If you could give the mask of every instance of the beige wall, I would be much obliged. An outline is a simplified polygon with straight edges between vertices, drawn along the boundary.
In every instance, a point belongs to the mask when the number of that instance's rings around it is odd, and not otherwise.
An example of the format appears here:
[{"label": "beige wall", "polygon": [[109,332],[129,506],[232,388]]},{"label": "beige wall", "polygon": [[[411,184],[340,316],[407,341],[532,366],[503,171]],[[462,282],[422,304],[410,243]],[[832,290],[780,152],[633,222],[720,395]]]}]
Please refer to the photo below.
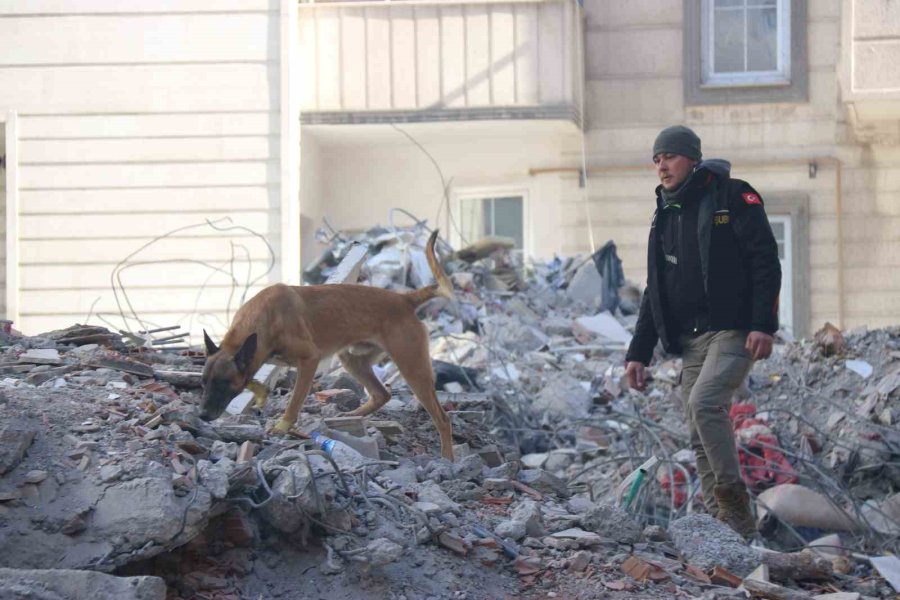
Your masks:
[{"label": "beige wall", "polygon": [[[4,4],[0,9],[0,110],[19,111],[20,329],[31,334],[84,321],[90,313],[103,313],[114,328],[122,326],[109,278],[117,263],[152,240],[175,229],[226,217],[263,235],[278,254],[281,235],[279,197],[279,1],[273,0],[184,1],[147,3],[106,0],[39,0]],[[181,232],[135,257],[139,260],[181,261],[135,267],[122,275],[135,309],[146,324],[191,326],[196,334],[202,323],[188,315],[203,312],[207,328],[222,332],[231,289],[231,275],[213,271],[195,260],[229,271],[233,253],[238,259],[235,277],[245,281],[244,249],[252,255],[253,278],[267,268],[265,244],[243,231],[221,232],[200,228]],[[279,265],[259,285],[279,279]]]},{"label": "beige wall", "polygon": [[[0,316],[6,318],[6,256],[6,176],[7,172],[6,168],[0,167]],[[0,156],[6,155],[5,141],[6,127],[4,122],[0,121]]]},{"label": "beige wall", "polygon": [[323,185],[326,177],[325,166],[322,160],[322,154],[318,140],[312,133],[304,131],[301,134],[301,155],[300,192],[301,204],[300,208],[301,216],[301,263],[305,265],[319,257],[320,249],[315,239],[315,230],[322,226],[320,209],[323,199],[324,189]]},{"label": "beige wall", "polygon": [[[734,163],[733,176],[749,180],[765,198],[808,197],[810,210],[810,327],[838,319],[837,236],[835,166],[820,164],[816,178],[809,178],[806,161],[822,156],[839,157],[843,165],[845,326],[895,324],[900,310],[900,276],[896,275],[900,252],[900,154],[895,147],[860,146],[846,125],[837,76],[842,4],[840,0],[816,0],[808,3],[809,102],[685,107],[682,76],[682,2],[677,0],[619,3],[614,11],[608,2],[586,0],[588,165],[607,168],[613,165],[650,165],[650,148],[658,130],[676,122],[690,126],[702,137],[705,157],[725,157]],[[595,237],[616,239],[628,278],[643,281],[646,276],[646,237],[653,204],[654,176],[649,170],[597,172],[590,179],[590,203]],[[579,196],[568,196],[564,202],[565,251],[585,251],[586,217]],[[565,156],[574,163],[579,157],[575,148]]]},{"label": "beige wall", "polygon": [[[434,225],[443,199],[441,179],[426,155],[399,132],[386,125],[304,127],[304,145],[314,138],[319,146],[321,196],[317,207],[304,200],[304,216],[318,227],[324,215],[338,229],[366,229],[377,224],[387,225],[390,208],[403,208]],[[558,204],[563,183],[558,177],[530,177],[529,168],[558,164],[561,149],[576,129],[571,123],[506,121],[452,124],[408,124],[401,126],[426,148],[440,166],[447,181],[452,181],[451,196],[474,189],[483,190],[497,187],[526,190],[529,206],[529,216],[525,225],[526,243],[534,256],[549,257],[560,251],[564,242],[559,234],[561,225]],[[439,225],[452,240],[453,229],[444,212]],[[317,256],[306,253],[304,263]],[[410,224],[408,219],[400,217],[399,224]],[[304,166],[303,177],[307,176],[308,161]],[[309,239],[311,232],[304,230],[304,238]]]}]

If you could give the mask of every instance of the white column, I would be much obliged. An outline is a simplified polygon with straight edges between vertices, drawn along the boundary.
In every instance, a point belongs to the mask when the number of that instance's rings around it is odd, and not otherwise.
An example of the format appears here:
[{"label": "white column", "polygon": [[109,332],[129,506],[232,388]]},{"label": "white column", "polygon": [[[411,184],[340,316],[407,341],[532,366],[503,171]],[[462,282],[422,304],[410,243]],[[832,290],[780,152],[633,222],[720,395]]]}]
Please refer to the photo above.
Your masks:
[{"label": "white column", "polygon": [[300,136],[298,80],[298,0],[281,0],[280,11],[280,126],[281,236],[281,282],[289,284],[299,284],[300,280]]},{"label": "white column", "polygon": [[[18,116],[16,111],[11,110],[7,112],[6,123],[6,208],[6,318],[15,322],[19,317],[19,252],[18,215],[19,211],[18,182]],[[15,326],[21,328],[21,324],[15,323]]]}]

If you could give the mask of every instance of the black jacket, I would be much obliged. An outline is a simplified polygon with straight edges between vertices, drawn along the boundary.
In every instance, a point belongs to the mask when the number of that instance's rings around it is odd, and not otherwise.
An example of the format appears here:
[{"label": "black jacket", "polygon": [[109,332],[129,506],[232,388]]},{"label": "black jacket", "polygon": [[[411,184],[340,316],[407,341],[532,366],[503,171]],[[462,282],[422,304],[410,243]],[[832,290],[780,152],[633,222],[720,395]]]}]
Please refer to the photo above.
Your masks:
[{"label": "black jacket", "polygon": [[[778,301],[781,283],[781,271],[776,242],[760,197],[747,182],[730,178],[730,164],[725,161],[712,160],[700,163],[691,176],[705,178],[699,207],[698,226],[701,265],[709,313],[708,331],[737,330],[758,331],[773,334],[778,330]],[[656,228],[657,218],[664,204],[657,187],[657,209],[654,214],[649,237],[647,286],[643,296],[634,336],[626,356],[626,361],[639,361],[648,365],[657,341],[661,341],[666,352],[681,353],[678,332],[667,326],[662,301],[659,261],[663,259]]]}]

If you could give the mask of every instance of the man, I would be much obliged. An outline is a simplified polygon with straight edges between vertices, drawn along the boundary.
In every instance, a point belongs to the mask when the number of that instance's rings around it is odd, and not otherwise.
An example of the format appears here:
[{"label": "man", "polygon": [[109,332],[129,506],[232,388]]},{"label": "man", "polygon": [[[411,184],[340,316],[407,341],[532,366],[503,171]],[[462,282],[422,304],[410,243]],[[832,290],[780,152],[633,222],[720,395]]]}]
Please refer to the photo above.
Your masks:
[{"label": "man", "polygon": [[650,363],[658,339],[668,353],[682,354],[682,397],[705,502],[708,511],[747,538],[755,533],[749,497],[741,477],[729,412],[730,399],[750,370],[753,361],[769,357],[777,328],[781,272],[776,243],[759,195],[747,182],[730,178],[730,163],[723,160],[702,160],[700,139],[690,128],[675,126],[663,130],[654,141],[653,158],[660,183],[656,190],[656,209],[650,229],[648,256],[648,278],[633,339],[626,357],[626,377],[631,387],[640,390],[645,388],[645,367]]}]

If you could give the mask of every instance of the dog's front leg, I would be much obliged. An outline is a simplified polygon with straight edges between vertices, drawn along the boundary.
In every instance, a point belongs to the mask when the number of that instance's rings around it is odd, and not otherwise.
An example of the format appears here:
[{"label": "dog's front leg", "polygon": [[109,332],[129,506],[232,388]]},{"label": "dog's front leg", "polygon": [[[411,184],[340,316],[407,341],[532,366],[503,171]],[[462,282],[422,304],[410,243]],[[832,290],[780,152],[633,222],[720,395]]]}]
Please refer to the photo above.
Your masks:
[{"label": "dog's front leg", "polygon": [[300,409],[310,391],[318,364],[318,359],[313,360],[304,360],[298,363],[297,368],[299,374],[288,405],[283,416],[273,428],[271,433],[284,435],[294,425],[299,414]]}]

